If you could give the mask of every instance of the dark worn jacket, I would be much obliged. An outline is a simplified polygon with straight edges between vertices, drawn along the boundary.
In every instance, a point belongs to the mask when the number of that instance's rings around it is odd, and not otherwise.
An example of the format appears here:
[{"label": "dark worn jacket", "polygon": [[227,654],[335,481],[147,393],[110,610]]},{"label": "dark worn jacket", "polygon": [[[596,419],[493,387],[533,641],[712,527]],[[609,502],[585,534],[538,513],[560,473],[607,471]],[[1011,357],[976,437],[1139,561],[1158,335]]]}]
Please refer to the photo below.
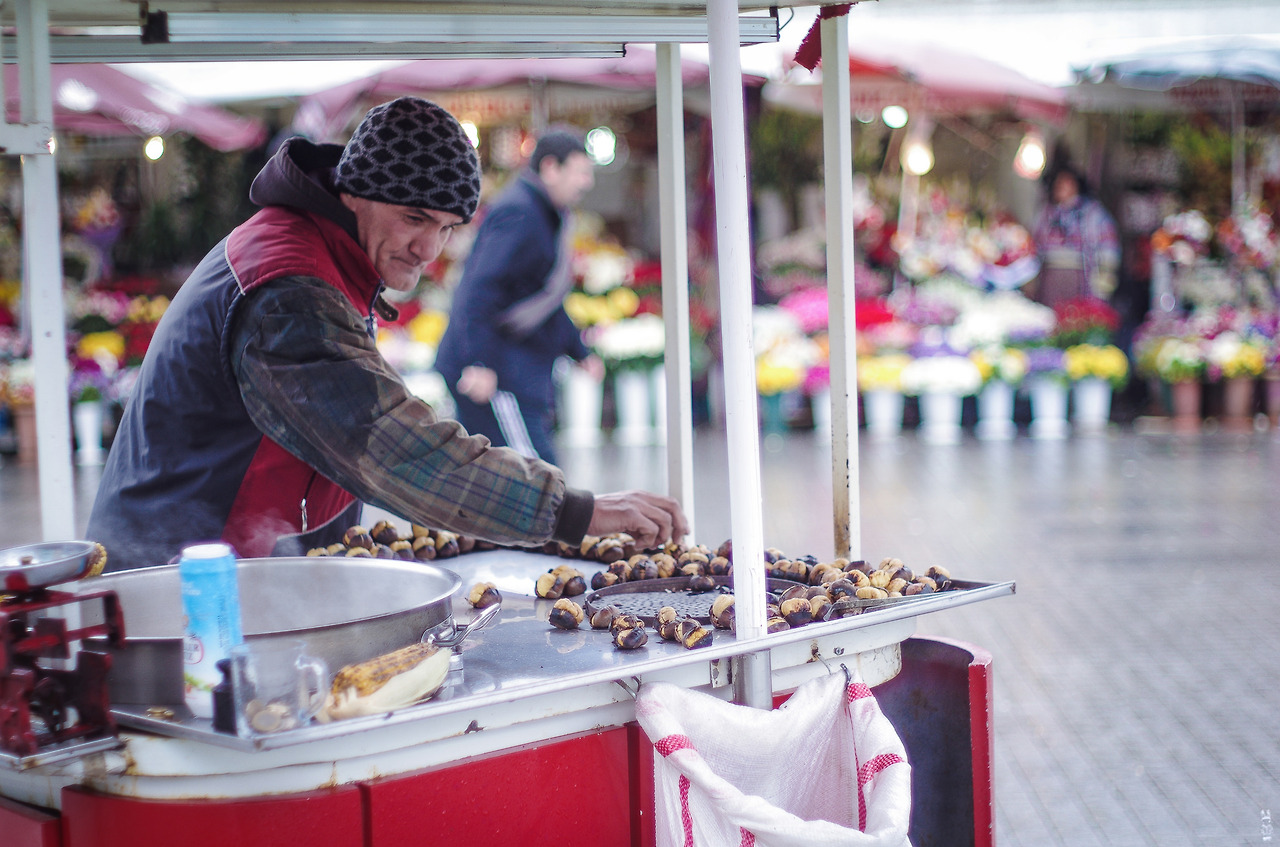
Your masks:
[{"label": "dark worn jacket", "polygon": [[552,364],[560,355],[582,360],[590,353],[561,304],[536,330],[518,338],[499,329],[499,316],[513,305],[541,289],[556,261],[562,217],[536,179],[525,173],[518,178],[496,199],[483,218],[453,299],[448,327],[439,347],[435,366],[449,385],[455,385],[464,367],[479,363],[497,372],[499,389],[515,394],[521,403],[547,409],[553,402]]},{"label": "dark worn jacket", "polygon": [[374,347],[375,307],[383,283],[355,237],[355,219],[328,186],[342,148],[294,139],[286,143],[255,180],[250,197],[264,208],[209,253],[176,295],[155,334],[108,459],[87,532],[108,548],[108,571],[164,563],[188,543],[216,539],[230,541],[241,556],[292,555],[337,539],[356,518],[362,500],[410,520],[504,543],[580,540],[591,517],[592,495],[566,488],[560,470],[471,436],[412,395]]}]

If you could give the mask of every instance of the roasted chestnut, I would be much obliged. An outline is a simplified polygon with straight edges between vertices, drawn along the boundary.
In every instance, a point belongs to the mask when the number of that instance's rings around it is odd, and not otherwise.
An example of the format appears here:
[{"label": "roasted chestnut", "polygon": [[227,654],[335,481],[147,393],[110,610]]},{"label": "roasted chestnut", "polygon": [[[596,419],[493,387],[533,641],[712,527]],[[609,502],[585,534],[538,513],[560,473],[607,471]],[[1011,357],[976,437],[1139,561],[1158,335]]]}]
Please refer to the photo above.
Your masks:
[{"label": "roasted chestnut", "polygon": [[853,582],[846,578],[842,578],[826,585],[825,590],[826,596],[832,601],[838,601],[851,598],[855,595],[857,586]]},{"label": "roasted chestnut", "polygon": [[375,542],[372,546],[371,551],[374,558],[383,559],[392,559],[396,558],[394,553],[388,545]]},{"label": "roasted chestnut", "polygon": [[399,560],[410,561],[414,560],[414,554],[411,542],[402,539],[391,543],[390,548],[395,558]]},{"label": "roasted chestnut", "polygon": [[621,614],[619,609],[615,606],[609,605],[596,610],[591,616],[590,620],[590,624],[593,629],[609,629],[615,617]]},{"label": "roasted chestnut", "polygon": [[688,590],[693,593],[700,593],[713,590],[717,587],[713,578],[705,575],[690,576]]},{"label": "roasted chestnut", "polygon": [[364,557],[371,558],[373,557],[371,551],[363,547],[358,546],[354,546],[347,549],[345,555],[347,557]]},{"label": "roasted chestnut", "polygon": [[629,578],[630,581],[646,580],[658,578],[658,567],[651,559],[644,559],[631,567]]},{"label": "roasted chestnut", "polygon": [[808,599],[797,597],[782,601],[780,608],[780,614],[787,622],[789,626],[794,627],[802,626],[812,621],[812,608]]},{"label": "roasted chestnut", "polygon": [[556,601],[549,614],[549,622],[555,627],[568,630],[577,629],[584,618],[583,610],[579,605],[571,600],[563,598]]},{"label": "roasted chestnut", "polygon": [[457,542],[459,554],[466,554],[477,548],[478,540],[468,536],[458,535],[456,540]]},{"label": "roasted chestnut", "polygon": [[399,540],[399,532],[392,522],[384,520],[379,520],[372,528],[369,533],[374,542],[389,546],[394,542]]},{"label": "roasted chestnut", "polygon": [[565,582],[563,577],[552,571],[538,576],[535,585],[535,595],[541,598],[554,600],[562,597]]},{"label": "roasted chestnut", "polygon": [[929,585],[922,582],[913,582],[905,588],[902,592],[904,596],[913,596],[921,594],[933,593],[934,589]]},{"label": "roasted chestnut", "polygon": [[629,579],[632,566],[628,561],[619,560],[609,564],[607,571],[615,575],[619,580],[624,581]]},{"label": "roasted chestnut", "polygon": [[731,574],[732,570],[732,564],[728,558],[720,556],[716,556],[709,561],[707,567],[707,572],[713,576],[727,576]]},{"label": "roasted chestnut", "polygon": [[492,582],[482,582],[474,585],[470,590],[467,597],[468,601],[473,607],[481,609],[491,606],[501,601],[501,596]]},{"label": "roasted chestnut", "polygon": [[668,606],[664,606],[659,609],[655,617],[655,621],[659,624],[667,622],[677,621],[680,617],[679,613],[674,607]]},{"label": "roasted chestnut", "polygon": [[769,547],[764,550],[765,563],[773,563],[781,559],[785,558],[784,554],[776,548]]},{"label": "roasted chestnut", "polygon": [[668,641],[679,641],[679,629],[682,619],[672,619],[670,620],[659,620],[656,625],[655,629],[661,638]]},{"label": "roasted chestnut", "polygon": [[766,626],[767,633],[776,633],[790,629],[790,626],[785,619],[779,616],[768,618]]},{"label": "roasted chestnut", "polygon": [[669,578],[674,576],[676,567],[675,562],[670,556],[665,556],[658,560],[651,560],[656,568],[658,578]]},{"label": "roasted chestnut", "polygon": [[716,556],[732,561],[732,539],[728,539],[720,544],[716,551]]},{"label": "roasted chestnut", "polygon": [[893,577],[885,587],[887,591],[891,594],[896,592],[900,594],[908,585],[908,581],[899,577]]},{"label": "roasted chestnut", "polygon": [[366,529],[362,526],[356,525],[347,529],[343,538],[343,543],[348,547],[359,547],[367,549],[372,548],[373,540]]},{"label": "roasted chestnut", "polygon": [[811,620],[816,621],[825,620],[831,606],[831,601],[825,594],[809,599],[811,610]]},{"label": "roasted chestnut", "polygon": [[586,535],[581,542],[579,548],[579,553],[581,557],[588,558],[600,540],[599,536]]},{"label": "roasted chestnut", "polygon": [[882,588],[870,586],[860,587],[855,591],[857,599],[884,599],[888,597],[888,593]]},{"label": "roasted chestnut", "polygon": [[436,549],[438,558],[451,558],[457,556],[460,550],[457,540],[458,536],[454,533],[441,530],[435,533]]},{"label": "roasted chestnut", "polygon": [[613,576],[606,571],[600,571],[593,574],[590,583],[590,588],[594,591],[607,587],[610,583],[606,582],[606,576]]},{"label": "roasted chestnut", "polygon": [[335,543],[330,545],[326,549],[329,556],[341,556],[345,554],[347,547],[341,543]]},{"label": "roasted chestnut", "polygon": [[735,599],[733,595],[725,594],[717,598],[710,609],[710,617],[713,625],[718,628],[725,629],[731,629],[736,616]]},{"label": "roasted chestnut", "polygon": [[587,584],[584,577],[580,574],[575,574],[567,579],[564,583],[562,596],[569,597],[577,596],[585,593],[587,589]]},{"label": "roasted chestnut", "polygon": [[696,563],[687,563],[679,568],[679,574],[692,577],[695,576],[703,575],[703,569],[701,565],[695,562]]},{"label": "roasted chestnut", "polygon": [[871,587],[886,589],[892,578],[889,572],[885,570],[878,570],[869,575],[868,579]]},{"label": "roasted chestnut", "polygon": [[643,646],[647,643],[648,638],[646,630],[642,627],[620,629],[613,632],[613,641],[616,648],[623,649],[636,649]]},{"label": "roasted chestnut", "polygon": [[329,554],[327,548],[313,548],[307,551],[306,556],[311,557],[315,557],[328,556]]},{"label": "roasted chestnut", "polygon": [[610,630],[615,632],[622,629],[644,628],[644,622],[640,617],[630,614],[616,614],[613,618],[610,624]]},{"label": "roasted chestnut", "polygon": [[432,532],[430,528],[421,525],[411,524],[411,537],[414,538],[431,536]]},{"label": "roasted chestnut", "polygon": [[412,550],[415,559],[419,561],[427,561],[435,559],[437,554],[434,539],[426,535],[421,536],[415,536],[412,542]]},{"label": "roasted chestnut", "polygon": [[687,649],[695,649],[712,645],[713,640],[712,629],[701,626],[694,618],[684,618],[677,626],[678,641]]}]

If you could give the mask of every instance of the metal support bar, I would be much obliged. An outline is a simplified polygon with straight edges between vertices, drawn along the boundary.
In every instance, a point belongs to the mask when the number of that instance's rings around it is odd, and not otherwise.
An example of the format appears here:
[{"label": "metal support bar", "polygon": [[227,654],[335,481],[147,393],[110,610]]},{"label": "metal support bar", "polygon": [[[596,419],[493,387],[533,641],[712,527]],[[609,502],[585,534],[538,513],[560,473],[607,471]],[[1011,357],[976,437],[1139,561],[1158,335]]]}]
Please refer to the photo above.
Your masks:
[{"label": "metal support bar", "polygon": [[573,42],[561,41],[512,43],[485,41],[456,43],[398,42],[262,42],[219,42],[141,43],[135,30],[128,35],[64,35],[51,37],[51,58],[56,63],[119,62],[198,62],[221,61],[289,61],[300,60],[462,58],[521,58],[550,57],[610,58],[625,55],[625,44],[621,42]]},{"label": "metal support bar", "polygon": [[832,409],[832,480],[834,511],[834,548],[837,555],[853,559],[861,558],[856,360],[852,182],[848,16],[843,15],[823,19],[820,24],[823,76],[823,122],[830,358],[830,390]]},{"label": "metal support bar", "polygon": [[[172,13],[167,14],[169,42],[265,42],[269,41],[397,43],[410,42],[457,42],[475,39],[488,42],[617,41],[632,43],[680,43],[705,42],[708,37],[708,19],[700,16],[614,15],[487,15],[272,13]],[[778,40],[778,25],[776,17],[736,16],[735,40],[746,45]]]},{"label": "metal support bar", "polygon": [[656,48],[657,94],[657,124],[663,313],[666,327],[664,367],[666,387],[666,421],[661,423],[667,434],[667,464],[668,494],[680,502],[690,522],[690,538],[697,538],[695,526],[692,443],[692,409],[686,196],[681,50],[679,44],[658,44]]},{"label": "metal support bar", "polygon": [[[35,397],[42,538],[49,541],[73,539],[75,529],[64,309],[63,302],[56,163],[48,147],[22,156],[23,202],[23,292],[36,374]],[[15,5],[20,84],[20,119],[26,127],[17,129],[19,138],[32,126],[52,126],[53,111],[49,54],[47,0],[16,0]]]},{"label": "metal support bar", "polygon": [[[753,338],[745,126],[740,53],[736,30],[737,0],[708,0],[710,77],[715,189],[716,235],[724,356],[731,532],[734,548],[734,586],[737,608],[737,638],[745,642],[765,636],[765,584],[760,453]],[[734,674],[739,703],[759,708],[771,708],[772,688],[768,651],[742,658],[740,672]]]}]

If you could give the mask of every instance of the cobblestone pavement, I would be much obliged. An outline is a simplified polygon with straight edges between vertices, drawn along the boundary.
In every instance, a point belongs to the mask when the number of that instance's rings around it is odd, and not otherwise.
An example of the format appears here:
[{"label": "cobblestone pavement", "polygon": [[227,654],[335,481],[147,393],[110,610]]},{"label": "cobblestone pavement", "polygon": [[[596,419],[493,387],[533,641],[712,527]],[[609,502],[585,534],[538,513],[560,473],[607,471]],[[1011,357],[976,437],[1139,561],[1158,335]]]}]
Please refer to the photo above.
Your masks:
[{"label": "cobblestone pavement", "polygon": [[[909,433],[890,443],[861,443],[862,555],[873,561],[892,554],[914,565],[945,564],[960,579],[1018,582],[1016,594],[920,618],[919,631],[980,644],[994,654],[996,842],[1004,847],[1168,845],[1206,847],[1266,844],[1265,816],[1280,819],[1280,649],[1280,441],[1270,434],[1181,438],[1123,432],[1103,437],[926,446]],[[766,543],[792,553],[833,554],[829,447],[811,434],[766,437],[761,455]],[[664,486],[661,452],[656,448],[561,448],[570,483],[599,490]],[[722,437],[699,432],[696,447],[696,540],[713,545],[729,535],[727,458]],[[0,547],[39,539],[35,472],[8,463],[0,472]],[[77,526],[83,529],[96,480],[94,469],[76,470]]]}]

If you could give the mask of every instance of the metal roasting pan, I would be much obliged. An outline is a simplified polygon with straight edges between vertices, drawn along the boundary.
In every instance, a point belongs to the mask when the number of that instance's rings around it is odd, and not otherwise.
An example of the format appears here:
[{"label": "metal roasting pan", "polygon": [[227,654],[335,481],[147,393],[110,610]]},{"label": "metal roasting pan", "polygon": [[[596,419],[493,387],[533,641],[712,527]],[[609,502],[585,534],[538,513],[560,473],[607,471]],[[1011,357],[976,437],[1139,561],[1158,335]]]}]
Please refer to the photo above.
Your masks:
[{"label": "metal roasting pan", "polygon": [[[459,575],[438,566],[389,560],[313,557],[240,559],[238,569],[243,632],[248,641],[302,640],[308,653],[325,661],[331,674],[348,664],[369,659],[419,641],[427,630],[452,624],[451,597],[462,584]],[[89,639],[89,646],[112,654],[113,664],[108,683],[113,704],[173,704],[182,702],[182,645],[183,617],[177,565],[167,565],[107,574],[76,584],[79,591],[113,590],[118,594],[124,615],[126,638],[122,649]]]}]

